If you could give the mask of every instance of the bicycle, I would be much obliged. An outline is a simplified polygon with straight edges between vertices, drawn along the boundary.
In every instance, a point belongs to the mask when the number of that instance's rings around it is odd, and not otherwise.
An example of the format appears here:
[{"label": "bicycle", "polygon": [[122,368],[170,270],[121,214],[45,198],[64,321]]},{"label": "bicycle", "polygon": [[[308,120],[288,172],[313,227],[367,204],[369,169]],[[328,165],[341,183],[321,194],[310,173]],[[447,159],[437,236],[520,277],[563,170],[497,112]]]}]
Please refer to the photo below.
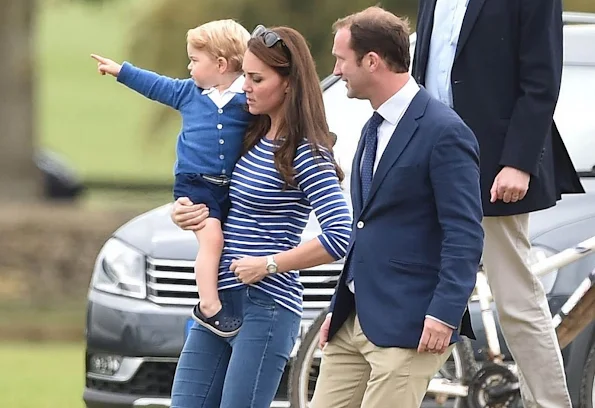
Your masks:
[{"label": "bicycle", "polygon": [[[505,364],[500,347],[494,314],[491,307],[492,297],[485,272],[480,265],[473,297],[479,301],[482,320],[486,334],[488,360],[480,365],[475,358],[475,354],[470,340],[464,336],[455,346],[449,359],[439,372],[430,382],[426,395],[432,395],[438,403],[443,404],[450,398],[454,398],[454,408],[501,408],[516,407],[521,403],[520,388],[516,364]],[[319,331],[327,315],[326,308],[317,317],[307,331],[299,347],[289,373],[289,399],[292,408],[307,408],[312,397],[319,369],[322,352],[318,347]],[[595,269],[579,286],[553,318],[561,348],[570,343],[575,336],[595,318]],[[574,246],[531,265],[532,272],[537,276],[541,276],[574,262],[595,251],[595,236]],[[588,360],[595,360],[595,345]]]}]

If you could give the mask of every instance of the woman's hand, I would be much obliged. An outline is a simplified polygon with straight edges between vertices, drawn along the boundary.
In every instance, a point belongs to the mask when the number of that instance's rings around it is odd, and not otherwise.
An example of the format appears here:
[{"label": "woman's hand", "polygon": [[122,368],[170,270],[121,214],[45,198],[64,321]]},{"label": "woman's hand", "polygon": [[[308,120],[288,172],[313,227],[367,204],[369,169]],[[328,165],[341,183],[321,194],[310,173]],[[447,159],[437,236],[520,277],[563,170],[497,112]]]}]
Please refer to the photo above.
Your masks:
[{"label": "woman's hand", "polygon": [[198,231],[205,227],[205,221],[208,217],[209,213],[208,208],[203,204],[194,204],[186,197],[180,197],[175,201],[171,214],[171,219],[177,226],[185,230]]},{"label": "woman's hand", "polygon": [[266,257],[252,257],[248,256],[243,258],[232,261],[230,269],[236,276],[239,281],[245,284],[252,284],[261,281],[268,273],[266,267]]},{"label": "woman's hand", "polygon": [[115,77],[118,76],[121,69],[121,65],[112,60],[105,58],[95,54],[91,54],[91,57],[98,62],[98,72],[102,75],[109,74]]}]

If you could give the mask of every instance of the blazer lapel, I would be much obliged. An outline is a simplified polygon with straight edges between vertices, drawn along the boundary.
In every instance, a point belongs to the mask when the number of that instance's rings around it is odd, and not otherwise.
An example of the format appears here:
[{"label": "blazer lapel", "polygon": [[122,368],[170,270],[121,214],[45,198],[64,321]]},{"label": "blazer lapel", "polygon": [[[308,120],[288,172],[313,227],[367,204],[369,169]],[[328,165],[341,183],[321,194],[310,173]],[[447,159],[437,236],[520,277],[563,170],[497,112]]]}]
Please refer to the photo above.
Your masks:
[{"label": "blazer lapel", "polygon": [[473,27],[484,4],[485,0],[469,0],[469,1],[459,36],[459,38],[455,55],[455,61],[469,37]]},{"label": "blazer lapel", "polygon": [[429,94],[421,87],[419,91],[415,96],[404,115],[400,120],[381,158],[373,177],[371,189],[367,201],[363,203],[362,212],[363,213],[385,178],[389,171],[398,160],[414,134],[418,126],[417,119],[423,116],[426,106],[430,98]]},{"label": "blazer lapel", "polygon": [[360,138],[353,161],[351,171],[351,195],[354,217],[359,215],[361,211],[362,207],[361,177],[360,169],[360,165],[364,148],[364,138],[363,136],[368,125],[368,121],[364,126],[362,130]]}]

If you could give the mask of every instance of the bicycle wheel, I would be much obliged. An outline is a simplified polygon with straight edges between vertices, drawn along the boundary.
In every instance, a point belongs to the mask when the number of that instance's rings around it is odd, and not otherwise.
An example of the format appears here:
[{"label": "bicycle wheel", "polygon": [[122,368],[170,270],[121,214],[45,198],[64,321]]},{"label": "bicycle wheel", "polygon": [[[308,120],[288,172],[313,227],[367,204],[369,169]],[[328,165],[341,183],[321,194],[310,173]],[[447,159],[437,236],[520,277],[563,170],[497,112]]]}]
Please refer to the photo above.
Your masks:
[{"label": "bicycle wheel", "polygon": [[307,408],[312,398],[320,367],[321,351],[318,346],[320,328],[325,320],[328,312],[325,309],[313,322],[308,330],[301,343],[290,369],[288,385],[288,394],[291,408]]},{"label": "bicycle wheel", "polygon": [[582,378],[582,382],[580,390],[580,408],[595,408],[595,342],[591,348],[586,361],[584,370]]},{"label": "bicycle wheel", "polygon": [[[292,408],[308,408],[313,395],[320,367],[321,351],[318,346],[319,336],[319,331],[327,315],[326,309],[314,321],[308,330],[300,346],[290,369],[288,385],[289,400]],[[477,365],[470,340],[463,336],[463,340],[457,343],[450,358],[440,370],[437,375],[454,382],[460,382],[464,384],[476,373]],[[455,408],[468,408],[464,398],[457,398],[453,400]]]},{"label": "bicycle wheel", "polygon": [[[451,357],[456,363],[458,359],[458,364],[455,364],[455,368],[460,368],[457,372],[454,380],[460,382],[464,385],[468,385],[479,369],[479,365],[476,360],[473,348],[470,339],[464,336],[460,336],[462,340],[457,343],[453,351],[453,355]],[[455,398],[454,404],[454,408],[468,408],[467,398]]]}]

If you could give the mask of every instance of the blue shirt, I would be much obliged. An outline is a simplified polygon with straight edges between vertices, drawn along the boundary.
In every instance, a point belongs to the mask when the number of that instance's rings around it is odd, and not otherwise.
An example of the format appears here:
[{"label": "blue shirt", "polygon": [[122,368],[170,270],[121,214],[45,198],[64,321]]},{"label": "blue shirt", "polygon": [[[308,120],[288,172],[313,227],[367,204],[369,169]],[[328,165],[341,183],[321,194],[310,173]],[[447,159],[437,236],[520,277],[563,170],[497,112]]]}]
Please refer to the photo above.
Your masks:
[{"label": "blue shirt", "polygon": [[173,174],[185,173],[229,176],[243,149],[243,140],[248,126],[253,116],[247,111],[245,95],[238,93],[222,108],[218,107],[209,95],[196,85],[192,79],[174,79],[135,67],[125,61],[116,80],[148,98],[158,101],[179,111],[182,117],[182,127],[177,140],[177,157]]},{"label": "blue shirt", "polygon": [[437,0],[435,5],[434,18],[426,75],[425,84],[427,91],[434,97],[452,108],[453,106],[453,100],[451,84],[451,73],[457,47],[460,32],[469,0]]},{"label": "blue shirt", "polygon": [[[231,262],[245,256],[262,256],[273,255],[294,248],[300,243],[301,235],[313,210],[319,222],[322,232],[317,238],[329,254],[336,259],[344,258],[350,235],[352,218],[333,165],[328,160],[314,154],[311,149],[311,145],[305,142],[298,146],[294,161],[296,187],[284,188],[284,182],[274,165],[275,143],[264,138],[248,152],[241,157],[234,170],[230,186],[231,209],[223,227],[224,243],[219,272],[219,290],[244,287],[229,269]],[[270,294],[278,304],[298,314],[302,313],[302,296],[303,288],[299,280],[299,270],[269,275],[252,286]]]}]

